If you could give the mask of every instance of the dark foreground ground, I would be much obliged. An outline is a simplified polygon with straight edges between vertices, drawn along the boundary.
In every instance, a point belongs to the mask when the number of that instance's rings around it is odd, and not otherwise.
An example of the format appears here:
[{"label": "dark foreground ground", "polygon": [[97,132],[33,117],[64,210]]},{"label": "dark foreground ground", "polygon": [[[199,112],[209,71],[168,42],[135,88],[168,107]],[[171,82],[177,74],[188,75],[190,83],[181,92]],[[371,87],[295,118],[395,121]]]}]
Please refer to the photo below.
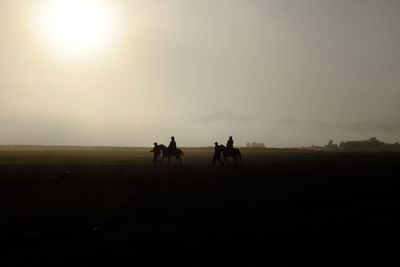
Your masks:
[{"label": "dark foreground ground", "polygon": [[[399,191],[400,153],[344,153],[291,150],[243,150],[243,166],[232,168],[210,168],[212,149],[184,149],[186,162],[183,167],[168,166],[153,168],[149,149],[117,148],[0,147],[0,238],[2,246],[0,253],[0,266],[148,266],[268,266],[301,266],[320,265],[355,266],[363,264],[381,266],[398,252],[399,214],[400,202]],[[61,175],[67,170],[73,175]]]}]

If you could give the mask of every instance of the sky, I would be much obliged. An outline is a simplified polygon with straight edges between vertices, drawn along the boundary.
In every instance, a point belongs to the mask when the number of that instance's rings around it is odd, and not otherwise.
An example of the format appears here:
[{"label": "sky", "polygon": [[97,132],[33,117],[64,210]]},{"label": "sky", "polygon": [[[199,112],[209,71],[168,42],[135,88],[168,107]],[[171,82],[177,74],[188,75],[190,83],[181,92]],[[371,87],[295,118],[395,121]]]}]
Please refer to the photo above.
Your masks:
[{"label": "sky", "polygon": [[373,136],[390,143],[400,141],[400,11],[400,2],[396,0],[152,0],[96,0],[108,6],[100,13],[92,14],[94,6],[77,6],[64,18],[48,8],[49,0],[0,0],[0,144],[132,146],[151,146],[153,142],[168,143],[171,135],[175,136],[178,146],[212,146],[215,141],[224,142],[232,135],[238,147],[249,142],[264,142],[267,147],[295,147],[327,144],[332,139],[337,142],[348,140],[363,140]]}]

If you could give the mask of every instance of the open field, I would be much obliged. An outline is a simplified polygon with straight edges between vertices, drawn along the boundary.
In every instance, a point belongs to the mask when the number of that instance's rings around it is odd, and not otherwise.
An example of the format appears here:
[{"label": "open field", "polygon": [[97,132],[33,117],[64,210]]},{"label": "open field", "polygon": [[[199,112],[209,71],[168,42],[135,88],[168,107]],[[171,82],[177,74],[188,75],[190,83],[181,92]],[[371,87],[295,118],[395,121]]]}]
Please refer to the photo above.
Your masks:
[{"label": "open field", "polygon": [[[236,167],[210,167],[213,148],[185,148],[185,165],[181,167],[172,166],[152,167],[152,155],[147,148],[67,147],[20,147],[0,146],[0,238],[4,247],[1,251],[0,266],[30,266],[36,263],[40,266],[136,265],[237,266],[264,266],[269,263],[274,266],[326,264],[336,264],[340,266],[354,266],[363,262],[371,263],[383,261],[398,248],[391,243],[397,243],[399,221],[397,217],[400,206],[399,188],[400,153],[352,153],[281,149],[263,149],[243,150],[243,165]],[[67,171],[73,175],[63,175]]]}]

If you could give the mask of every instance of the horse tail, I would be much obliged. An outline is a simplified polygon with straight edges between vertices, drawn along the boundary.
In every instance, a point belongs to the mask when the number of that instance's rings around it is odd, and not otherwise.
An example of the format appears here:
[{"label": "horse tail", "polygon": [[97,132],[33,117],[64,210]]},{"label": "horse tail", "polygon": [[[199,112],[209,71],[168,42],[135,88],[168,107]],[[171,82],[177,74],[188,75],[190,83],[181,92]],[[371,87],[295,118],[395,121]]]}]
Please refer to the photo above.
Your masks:
[{"label": "horse tail", "polygon": [[180,148],[179,151],[180,152],[183,157],[184,155],[184,153]]}]

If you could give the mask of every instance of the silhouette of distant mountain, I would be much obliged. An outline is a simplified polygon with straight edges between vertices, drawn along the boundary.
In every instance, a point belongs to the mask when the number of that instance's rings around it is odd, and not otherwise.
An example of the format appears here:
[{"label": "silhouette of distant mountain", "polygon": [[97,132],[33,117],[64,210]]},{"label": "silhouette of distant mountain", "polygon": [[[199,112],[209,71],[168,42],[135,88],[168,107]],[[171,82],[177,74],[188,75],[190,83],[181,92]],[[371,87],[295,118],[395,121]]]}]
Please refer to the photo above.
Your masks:
[{"label": "silhouette of distant mountain", "polygon": [[239,115],[229,111],[225,111],[223,112],[218,112],[192,121],[192,123],[244,123],[252,121],[253,119],[249,117],[241,115]]}]

